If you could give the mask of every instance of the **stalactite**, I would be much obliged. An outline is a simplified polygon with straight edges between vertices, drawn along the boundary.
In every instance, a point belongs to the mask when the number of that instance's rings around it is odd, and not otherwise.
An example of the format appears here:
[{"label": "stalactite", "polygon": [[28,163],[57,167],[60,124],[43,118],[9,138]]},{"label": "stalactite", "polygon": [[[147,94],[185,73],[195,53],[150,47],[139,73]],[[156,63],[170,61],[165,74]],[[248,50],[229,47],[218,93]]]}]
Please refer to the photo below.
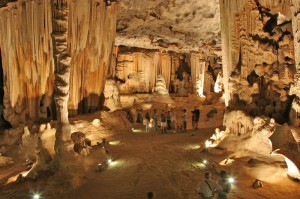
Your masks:
[{"label": "stalactite", "polygon": [[18,125],[20,121],[25,122],[24,120],[37,120],[40,116],[40,100],[43,95],[52,96],[53,94],[54,69],[52,57],[52,45],[50,33],[52,29],[51,18],[50,0],[46,0],[41,2],[33,1],[16,2],[4,8],[0,12],[0,26],[2,27],[0,37],[0,43],[3,66],[4,81],[6,93],[5,91],[4,117],[14,126]]},{"label": "stalactite", "polygon": [[[68,16],[68,22],[59,21],[53,22],[54,26],[58,26],[58,32],[64,31],[68,28],[66,43],[57,47],[56,52],[66,48],[66,51],[72,59],[70,63],[70,88],[68,104],[68,108],[72,115],[79,113],[94,111],[101,108],[100,102],[106,78],[112,57],[113,45],[115,36],[116,24],[117,5],[114,1],[110,6],[105,6],[105,2],[101,0],[83,0],[71,1],[51,0],[39,1],[41,0],[33,0],[29,1],[17,1],[6,6],[0,9],[0,25],[5,28],[1,29],[0,40],[0,44],[3,66],[5,89],[4,117],[13,125],[17,125],[21,122],[37,121],[40,117],[45,117],[45,110],[50,109],[51,111],[53,106],[54,80],[54,70],[53,51],[51,34],[52,32],[52,2],[55,7],[60,8],[67,5],[69,9]],[[55,109],[51,113],[53,118],[55,114]],[[56,38],[61,37],[53,33]],[[55,42],[60,42],[58,38]]]},{"label": "stalactite", "polygon": [[105,5],[104,1],[100,0],[78,0],[70,2],[70,21],[71,27],[68,33],[68,50],[72,58],[71,65],[71,69],[69,109],[76,110],[71,113],[82,113],[94,111],[100,109],[100,96],[103,91],[107,74],[109,69],[115,36],[116,30],[116,25],[117,5],[114,3],[109,6]]},{"label": "stalactite", "polygon": [[192,54],[191,57],[191,64],[192,82],[193,86],[197,87],[196,88],[196,90],[199,96],[203,96],[204,83],[206,67],[206,58],[204,54]]}]

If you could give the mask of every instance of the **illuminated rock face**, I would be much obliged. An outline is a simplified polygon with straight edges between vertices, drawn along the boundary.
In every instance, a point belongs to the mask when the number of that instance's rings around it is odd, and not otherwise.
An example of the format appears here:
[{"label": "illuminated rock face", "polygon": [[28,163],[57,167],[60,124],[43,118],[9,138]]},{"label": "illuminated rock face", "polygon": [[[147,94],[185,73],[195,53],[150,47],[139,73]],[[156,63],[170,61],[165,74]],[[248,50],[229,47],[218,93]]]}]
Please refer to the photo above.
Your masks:
[{"label": "illuminated rock face", "polygon": [[[40,1],[32,0],[34,1],[15,1],[11,3],[0,4],[5,7],[0,8],[0,25],[5,28],[1,29],[0,40],[1,55],[3,64],[4,82],[4,116],[14,127],[21,122],[35,121],[41,118],[49,116],[55,117],[56,113],[53,100],[54,90],[54,73],[56,69],[59,74],[56,79],[67,80],[68,77],[61,74],[69,70],[70,81],[56,81],[56,84],[66,88],[63,93],[69,92],[68,104],[63,105],[65,110],[70,109],[70,115],[96,110],[100,108],[100,95],[103,90],[107,72],[109,68],[115,35],[116,23],[116,4],[106,6],[104,2],[99,0],[86,1],[82,0],[68,2],[68,22],[59,20],[53,23],[53,8],[50,0]],[[56,34],[50,35],[57,27],[65,27],[57,31],[67,31],[66,39]],[[61,67],[55,69],[54,64],[59,56],[64,56],[63,61],[60,61],[60,65],[69,65],[65,68]],[[60,4],[61,0],[55,3]],[[69,86],[66,82],[70,82]]]},{"label": "illuminated rock face", "polygon": [[294,81],[292,85],[291,84],[290,94],[294,94],[297,96],[293,101],[290,113],[290,120],[293,125],[299,127],[300,125],[300,116],[299,118],[300,110],[300,70],[300,20],[300,2],[296,0],[292,0],[291,13],[292,11],[292,20],[294,39],[295,57],[296,73],[294,76]]},{"label": "illuminated rock face", "polygon": [[39,4],[34,1],[27,1],[8,4],[6,8],[1,8],[0,13],[0,21],[1,27],[6,27],[1,29],[0,40],[0,44],[2,60],[4,80],[4,117],[13,125],[18,125],[20,121],[24,121],[29,119],[34,120],[40,118],[40,105],[42,96],[45,95],[45,99],[53,97],[54,83],[53,85],[54,77],[53,53],[51,37],[52,26],[51,19],[51,2],[46,0]]},{"label": "illuminated rock face", "polygon": [[119,89],[115,81],[111,79],[107,79],[105,84],[104,93],[103,91],[105,100],[104,105],[109,108],[111,112],[115,111],[115,110],[123,108],[121,107],[120,98]]},{"label": "illuminated rock face", "polygon": [[121,94],[136,93],[148,93],[154,91],[155,84],[157,80],[158,75],[163,74],[165,81],[165,85],[168,92],[172,93],[187,95],[192,93],[206,94],[213,90],[214,83],[219,72],[222,73],[222,68],[220,64],[220,58],[216,55],[201,53],[182,54],[180,53],[163,53],[152,50],[140,49],[133,51],[130,47],[127,51],[120,49],[117,58],[115,75],[119,81],[119,86]]},{"label": "illuminated rock face", "polygon": [[274,1],[234,0],[232,1],[226,0],[220,2],[221,18],[221,22],[223,49],[223,69],[226,98],[227,105],[234,107],[238,109],[242,109],[252,116],[263,115],[270,117],[275,118],[277,122],[283,123],[287,121],[288,111],[292,99],[288,96],[290,85],[293,81],[293,76],[296,71],[294,60],[293,36],[290,7],[292,2],[288,0],[282,1]]}]

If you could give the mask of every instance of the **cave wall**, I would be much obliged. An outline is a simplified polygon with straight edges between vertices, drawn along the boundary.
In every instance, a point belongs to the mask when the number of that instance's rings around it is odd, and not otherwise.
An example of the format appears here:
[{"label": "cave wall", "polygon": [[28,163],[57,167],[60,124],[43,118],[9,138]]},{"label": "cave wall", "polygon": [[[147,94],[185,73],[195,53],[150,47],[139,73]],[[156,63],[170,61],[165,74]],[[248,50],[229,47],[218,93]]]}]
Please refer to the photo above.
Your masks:
[{"label": "cave wall", "polygon": [[275,118],[277,122],[282,123],[287,121],[292,98],[289,94],[290,85],[293,81],[293,77],[296,71],[293,43],[294,43],[291,19],[291,0],[262,1],[264,0],[220,0],[221,20],[222,46],[223,54],[223,69],[226,105],[230,108],[243,110],[252,116],[264,115]]},{"label": "cave wall", "polygon": [[53,83],[54,79],[54,72],[51,33],[52,28],[51,17],[51,8],[50,1],[48,0],[39,3],[36,1],[24,1],[10,4],[0,10],[0,26],[6,28],[1,28],[0,41],[4,79],[4,117],[15,126],[20,121],[24,121],[27,119],[37,120],[42,114],[40,108],[40,102],[43,95],[51,97],[53,94],[54,87]]},{"label": "cave wall", "polygon": [[292,105],[289,118],[292,125],[299,127],[300,125],[300,2],[296,0],[292,0],[291,11],[292,19],[292,23],[294,39],[295,59],[296,70],[296,74],[294,76],[294,81],[291,85],[290,94],[296,96],[292,104]]},{"label": "cave wall", "polygon": [[[0,42],[4,79],[4,117],[13,125],[17,125],[21,122],[34,121],[47,116],[49,109],[53,117],[55,114],[53,99],[54,91],[54,72],[53,49],[51,33],[52,33],[52,13],[50,0],[41,1],[37,0],[20,0],[13,3],[10,3],[0,8],[0,27],[6,27],[1,29]],[[71,115],[96,110],[100,108],[100,96],[103,90],[106,76],[110,63],[115,35],[116,23],[117,5],[113,3],[107,7],[103,0],[78,0],[69,2],[67,50],[68,54],[71,58],[70,65],[70,90],[68,106]]]},{"label": "cave wall", "polygon": [[[210,73],[218,74],[218,71],[222,73],[221,69],[221,65],[217,63],[217,59],[214,59],[214,55],[209,55],[202,53],[193,53],[189,54],[169,52],[162,52],[151,50],[140,49],[136,50],[124,49],[126,50],[119,50],[117,56],[115,76],[119,81],[119,89],[122,94],[143,93],[148,93],[153,91],[157,79],[157,75],[162,74],[164,75],[166,82],[166,86],[169,92],[181,95],[194,94],[200,90],[197,87],[198,84],[204,85],[202,87],[201,94],[206,94],[210,92],[215,82],[215,80]],[[211,71],[208,71],[209,62],[211,67]],[[210,79],[206,77],[210,75]],[[184,71],[187,74],[183,74]]]},{"label": "cave wall", "polygon": [[291,87],[291,94],[296,94],[299,98],[300,94],[300,2],[296,0],[292,0],[292,4],[291,9],[292,22],[294,39],[295,59],[296,73],[294,81],[294,83]]}]

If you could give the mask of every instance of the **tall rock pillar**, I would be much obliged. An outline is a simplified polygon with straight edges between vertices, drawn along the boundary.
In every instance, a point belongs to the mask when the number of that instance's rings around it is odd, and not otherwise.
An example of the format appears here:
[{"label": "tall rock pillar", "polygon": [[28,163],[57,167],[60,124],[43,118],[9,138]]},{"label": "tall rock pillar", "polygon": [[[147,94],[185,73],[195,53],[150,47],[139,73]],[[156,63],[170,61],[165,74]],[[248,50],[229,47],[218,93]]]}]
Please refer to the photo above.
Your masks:
[{"label": "tall rock pillar", "polygon": [[57,127],[55,147],[56,154],[59,155],[63,153],[66,149],[64,144],[70,140],[70,130],[68,116],[68,106],[70,74],[70,64],[71,58],[68,53],[67,48],[68,24],[69,2],[68,0],[53,0],[52,3],[52,18],[53,30],[52,34],[53,44],[53,52],[55,71],[54,69],[55,79],[55,94],[54,98],[56,106],[57,116]]}]

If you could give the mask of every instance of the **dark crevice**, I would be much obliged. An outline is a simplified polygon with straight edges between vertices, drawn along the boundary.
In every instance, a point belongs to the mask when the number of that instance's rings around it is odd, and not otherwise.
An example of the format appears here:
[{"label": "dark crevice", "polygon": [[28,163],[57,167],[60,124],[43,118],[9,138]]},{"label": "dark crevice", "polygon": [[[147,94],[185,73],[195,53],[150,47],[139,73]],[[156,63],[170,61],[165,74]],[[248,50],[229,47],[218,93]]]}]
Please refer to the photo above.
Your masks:
[{"label": "dark crevice", "polygon": [[2,62],[1,49],[0,52],[0,105],[3,105],[4,91],[3,85],[4,87],[3,78],[3,71]]},{"label": "dark crevice", "polygon": [[239,59],[237,65],[235,69],[231,75],[236,76],[234,75],[239,75],[241,73],[242,59],[242,51],[241,53],[242,50],[240,46],[239,55]]},{"label": "dark crevice", "polygon": [[280,38],[279,37],[278,42],[283,41],[284,37],[287,35],[291,35],[291,32],[287,31],[283,31],[285,32],[282,32],[282,34]]},{"label": "dark crevice", "polygon": [[11,2],[15,2],[18,0],[1,0],[0,3],[0,7],[3,7],[8,6],[6,5]]},{"label": "dark crevice", "polygon": [[177,76],[177,80],[178,78],[181,82],[183,79],[183,74],[184,72],[190,75],[191,75],[191,69],[189,65],[185,60],[186,59],[182,59],[180,63],[180,65],[177,70],[176,72]]},{"label": "dark crevice", "polygon": [[274,14],[276,15],[271,15],[270,19],[266,22],[263,28],[264,33],[265,32],[268,32],[271,36],[274,35],[273,29],[277,26],[277,20],[278,14]]},{"label": "dark crevice", "polygon": [[208,67],[208,71],[212,76],[214,81],[216,81],[217,77],[214,72],[214,70],[211,66],[210,61]]},{"label": "dark crevice", "polygon": [[256,34],[255,35],[249,34],[251,38],[255,41],[259,41],[260,43],[272,45],[272,46],[276,47],[277,50],[279,47],[278,42],[272,39],[268,38],[264,37],[266,38],[263,38]]},{"label": "dark crevice", "polygon": [[259,77],[255,72],[254,70],[247,76],[247,80],[250,86],[252,86],[254,83],[259,81]]},{"label": "dark crevice", "polygon": [[3,106],[4,91],[3,72],[2,58],[1,55],[1,48],[0,50],[0,110],[1,108],[0,113],[0,130],[8,129],[12,127],[9,122],[7,122],[4,118],[3,114],[4,104]]}]

